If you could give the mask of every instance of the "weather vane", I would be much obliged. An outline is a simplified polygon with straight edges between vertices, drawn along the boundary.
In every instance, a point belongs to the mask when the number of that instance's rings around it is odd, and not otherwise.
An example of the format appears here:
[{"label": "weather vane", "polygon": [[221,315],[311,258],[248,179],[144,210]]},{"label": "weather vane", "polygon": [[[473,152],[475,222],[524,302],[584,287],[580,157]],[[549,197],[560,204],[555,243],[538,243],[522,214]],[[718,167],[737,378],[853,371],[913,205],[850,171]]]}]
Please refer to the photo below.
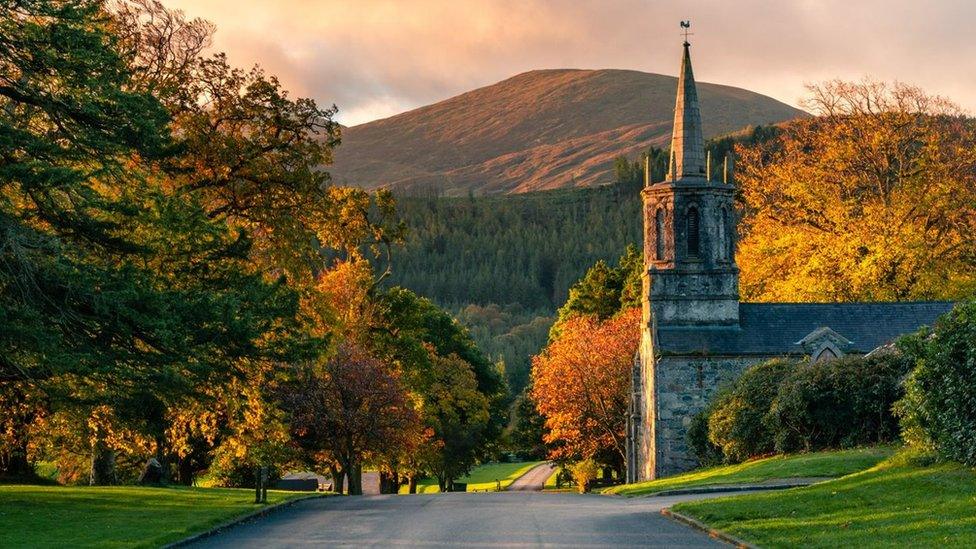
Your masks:
[{"label": "weather vane", "polygon": [[685,45],[689,45],[688,38],[689,35],[693,35],[694,34],[689,32],[691,24],[691,20],[680,20],[680,25],[683,30],[684,40]]}]

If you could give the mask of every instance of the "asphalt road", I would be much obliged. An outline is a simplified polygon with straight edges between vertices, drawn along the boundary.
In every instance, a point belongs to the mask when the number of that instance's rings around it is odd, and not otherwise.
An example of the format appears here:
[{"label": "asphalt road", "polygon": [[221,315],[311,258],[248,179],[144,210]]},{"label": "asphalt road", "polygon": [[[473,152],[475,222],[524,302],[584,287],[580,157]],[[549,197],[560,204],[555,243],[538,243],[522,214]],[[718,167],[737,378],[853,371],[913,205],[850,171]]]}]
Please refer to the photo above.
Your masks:
[{"label": "asphalt road", "polygon": [[551,476],[555,469],[549,462],[538,465],[511,483],[508,488],[509,491],[539,491],[543,490],[545,482]]},{"label": "asphalt road", "polygon": [[313,546],[324,547],[714,547],[721,545],[698,531],[663,517],[659,511],[679,501],[709,497],[700,495],[629,499],[595,495],[529,492],[501,492],[497,493],[460,493],[402,496],[393,495],[325,498],[305,501],[201,541],[193,547],[243,547],[266,548]]}]

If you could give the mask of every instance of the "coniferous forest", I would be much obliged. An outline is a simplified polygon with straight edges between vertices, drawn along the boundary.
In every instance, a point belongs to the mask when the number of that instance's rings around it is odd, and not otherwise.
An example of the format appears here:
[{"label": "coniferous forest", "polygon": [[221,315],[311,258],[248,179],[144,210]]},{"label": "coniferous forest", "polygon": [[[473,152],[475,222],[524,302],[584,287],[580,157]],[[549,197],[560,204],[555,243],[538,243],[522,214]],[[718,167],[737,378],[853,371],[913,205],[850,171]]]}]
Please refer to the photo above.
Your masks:
[{"label": "coniferous forest", "polygon": [[452,311],[469,329],[481,348],[497,361],[503,361],[512,391],[519,392],[527,380],[530,357],[544,345],[557,308],[566,300],[570,286],[596,261],[617,258],[628,244],[640,241],[639,188],[629,184],[615,184],[598,188],[552,191],[513,196],[452,198],[430,197],[398,197],[398,211],[409,227],[406,243],[394,253],[390,285],[402,285]]}]

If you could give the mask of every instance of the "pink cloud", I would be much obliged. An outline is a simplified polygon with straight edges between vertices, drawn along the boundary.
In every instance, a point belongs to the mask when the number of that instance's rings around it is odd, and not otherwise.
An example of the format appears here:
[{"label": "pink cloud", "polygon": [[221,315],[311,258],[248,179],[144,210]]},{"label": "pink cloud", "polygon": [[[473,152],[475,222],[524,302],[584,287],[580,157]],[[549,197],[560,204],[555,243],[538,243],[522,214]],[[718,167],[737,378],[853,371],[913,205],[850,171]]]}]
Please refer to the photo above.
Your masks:
[{"label": "pink cloud", "polygon": [[677,21],[692,18],[696,74],[701,80],[745,87],[795,105],[802,96],[804,83],[832,78],[903,80],[947,96],[972,111],[976,109],[976,74],[970,61],[976,57],[976,41],[969,28],[976,15],[976,2],[945,0],[923,3],[907,0],[737,1],[707,0],[696,2],[629,0],[336,0],[298,1],[163,0],[168,5],[217,23],[216,49],[227,51],[233,63],[246,66],[257,63],[279,77],[294,94],[311,96],[324,105],[338,104],[343,123],[356,123],[426,104],[536,68],[626,68],[669,74],[676,73],[680,43]]}]

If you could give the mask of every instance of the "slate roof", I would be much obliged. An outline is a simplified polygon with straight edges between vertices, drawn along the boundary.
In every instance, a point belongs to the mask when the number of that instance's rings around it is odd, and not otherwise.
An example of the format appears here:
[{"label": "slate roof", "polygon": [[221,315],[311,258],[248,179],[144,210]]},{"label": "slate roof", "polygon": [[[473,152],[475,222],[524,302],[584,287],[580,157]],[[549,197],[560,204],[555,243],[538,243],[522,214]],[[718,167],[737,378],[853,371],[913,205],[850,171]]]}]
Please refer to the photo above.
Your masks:
[{"label": "slate roof", "polygon": [[866,353],[924,325],[932,326],[937,318],[952,308],[953,302],[899,302],[895,303],[740,303],[740,322],[738,327],[658,326],[656,345],[658,351],[667,354],[700,354],[725,356],[803,354],[804,350],[796,343],[818,328],[828,327],[851,341],[850,352]]}]

